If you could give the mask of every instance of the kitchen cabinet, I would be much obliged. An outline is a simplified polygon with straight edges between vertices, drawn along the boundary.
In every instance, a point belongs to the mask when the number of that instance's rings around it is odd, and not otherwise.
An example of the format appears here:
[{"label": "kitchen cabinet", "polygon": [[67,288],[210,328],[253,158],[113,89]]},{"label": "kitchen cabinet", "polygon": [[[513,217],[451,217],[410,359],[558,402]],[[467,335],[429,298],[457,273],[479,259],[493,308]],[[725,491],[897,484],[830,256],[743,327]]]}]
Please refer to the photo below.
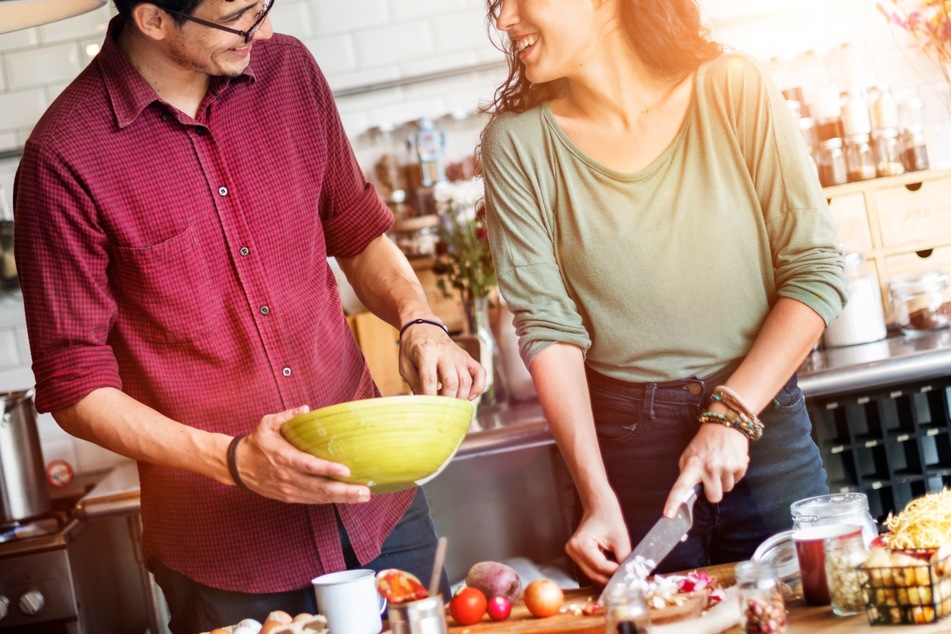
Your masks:
[{"label": "kitchen cabinet", "polygon": [[895,322],[888,295],[888,281],[902,275],[919,274],[930,269],[938,269],[951,274],[951,170],[927,170],[824,188],[833,220],[845,250],[861,252],[878,280],[887,322]]}]

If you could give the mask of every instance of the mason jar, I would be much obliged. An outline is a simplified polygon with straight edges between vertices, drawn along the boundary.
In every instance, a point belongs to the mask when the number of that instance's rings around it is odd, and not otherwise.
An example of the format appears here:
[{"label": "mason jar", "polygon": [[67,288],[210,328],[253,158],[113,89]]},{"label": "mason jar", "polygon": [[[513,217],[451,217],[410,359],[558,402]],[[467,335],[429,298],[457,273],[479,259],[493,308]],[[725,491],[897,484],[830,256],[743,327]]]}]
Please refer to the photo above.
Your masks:
[{"label": "mason jar", "polygon": [[872,145],[877,175],[883,177],[903,174],[905,169],[901,159],[901,149],[899,132],[897,128],[890,128],[881,130],[877,130],[872,133]]},{"label": "mason jar", "polygon": [[868,499],[864,493],[852,492],[821,495],[803,499],[792,503],[790,508],[793,522],[796,529],[827,525],[850,524],[861,526],[863,539],[866,544],[870,544],[878,535],[878,529],[874,520],[869,512]]},{"label": "mason jar", "polygon": [[611,591],[605,599],[606,634],[646,634],[650,631],[651,625],[650,612],[642,589],[635,585],[621,585]]},{"label": "mason jar", "polygon": [[940,270],[931,270],[919,275],[911,275],[894,278],[890,281],[889,290],[895,313],[896,320],[902,332],[911,335],[947,327],[951,321],[951,299],[948,276]]},{"label": "mason jar", "polygon": [[869,549],[864,542],[861,535],[824,540],[824,548],[826,577],[833,611],[838,616],[849,616],[864,612],[867,603],[863,586],[867,579],[863,567],[869,555]]},{"label": "mason jar", "polygon": [[823,334],[823,342],[826,347],[839,347],[877,341],[886,338],[887,332],[880,288],[877,278],[868,268],[862,255],[857,252],[850,252],[843,255],[844,269],[849,282],[848,291],[849,300],[838,317],[827,328]]},{"label": "mason jar", "polygon": [[842,147],[843,143],[841,138],[833,137],[820,142],[816,155],[816,161],[818,168],[820,182],[823,187],[843,184],[848,182],[848,171],[844,152]]},{"label": "mason jar", "polygon": [[781,634],[787,632],[787,624],[785,603],[775,571],[769,563],[762,561],[744,561],[736,565],[735,570],[736,583],[739,594],[741,625],[742,631],[749,634]]},{"label": "mason jar", "polygon": [[868,134],[859,134],[846,138],[844,149],[846,161],[848,182],[854,182],[876,178],[877,174],[876,166]]}]

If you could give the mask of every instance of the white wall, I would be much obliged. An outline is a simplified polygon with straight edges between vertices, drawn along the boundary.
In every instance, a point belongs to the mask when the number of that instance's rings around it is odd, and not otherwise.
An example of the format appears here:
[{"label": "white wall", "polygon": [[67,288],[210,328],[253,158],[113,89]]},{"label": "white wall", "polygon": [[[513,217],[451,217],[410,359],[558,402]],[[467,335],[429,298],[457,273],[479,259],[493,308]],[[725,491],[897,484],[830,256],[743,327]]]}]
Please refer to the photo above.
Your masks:
[{"label": "white wall", "polygon": [[[781,84],[800,84],[809,95],[831,86],[843,88],[888,83],[899,98],[918,93],[926,102],[929,144],[933,166],[951,166],[951,99],[934,66],[911,47],[903,34],[893,31],[869,0],[701,0],[717,40],[770,61]],[[271,17],[276,30],[300,37],[314,53],[335,91],[500,61],[502,55],[488,42],[483,15],[483,0],[280,0]],[[41,113],[96,53],[112,10],[104,9],[52,25],[0,35],[0,152],[21,147]],[[339,98],[338,105],[359,157],[367,172],[381,149],[368,129],[384,124],[402,126],[395,135],[400,139],[412,131],[411,121],[429,115],[450,133],[446,158],[456,161],[473,150],[482,121],[471,115],[491,94],[505,71],[500,65],[489,70]],[[0,319],[0,390],[24,388],[32,380],[21,321]],[[47,461],[64,457],[81,472],[108,467],[116,457],[66,435],[46,417],[40,427]],[[10,196],[13,164],[0,162],[0,184]],[[844,57],[838,47],[848,43],[852,54]]]}]

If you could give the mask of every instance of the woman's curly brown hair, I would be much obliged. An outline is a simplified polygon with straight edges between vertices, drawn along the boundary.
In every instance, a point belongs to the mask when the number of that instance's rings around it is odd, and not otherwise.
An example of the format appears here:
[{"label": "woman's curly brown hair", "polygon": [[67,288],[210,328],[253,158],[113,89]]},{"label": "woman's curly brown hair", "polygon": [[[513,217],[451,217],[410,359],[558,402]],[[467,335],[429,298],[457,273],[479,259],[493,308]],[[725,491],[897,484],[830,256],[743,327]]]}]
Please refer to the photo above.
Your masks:
[{"label": "woman's curly brown hair", "polygon": [[[696,0],[620,0],[620,18],[633,51],[659,76],[677,78],[694,71],[702,62],[718,56],[722,51],[722,47],[710,39],[707,29],[703,26]],[[535,85],[524,76],[524,68],[513,42],[496,42],[496,47],[506,53],[509,67],[508,77],[496,91],[493,100],[485,109],[493,117],[506,112],[523,112],[556,96],[558,91],[558,80]],[[500,13],[503,0],[487,0],[487,23],[490,34],[495,33],[495,22]]]}]

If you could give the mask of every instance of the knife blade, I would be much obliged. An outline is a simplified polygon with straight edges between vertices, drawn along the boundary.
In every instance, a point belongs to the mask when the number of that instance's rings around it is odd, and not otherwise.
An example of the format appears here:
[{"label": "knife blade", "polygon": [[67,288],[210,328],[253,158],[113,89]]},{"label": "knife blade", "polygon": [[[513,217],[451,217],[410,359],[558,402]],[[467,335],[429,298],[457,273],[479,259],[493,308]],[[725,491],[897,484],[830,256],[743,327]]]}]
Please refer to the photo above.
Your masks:
[{"label": "knife blade", "polygon": [[628,585],[638,579],[645,579],[687,534],[693,523],[693,507],[703,485],[697,484],[683,498],[674,518],[661,517],[621,564],[599,596],[598,603],[604,605],[607,597],[616,587]]}]

